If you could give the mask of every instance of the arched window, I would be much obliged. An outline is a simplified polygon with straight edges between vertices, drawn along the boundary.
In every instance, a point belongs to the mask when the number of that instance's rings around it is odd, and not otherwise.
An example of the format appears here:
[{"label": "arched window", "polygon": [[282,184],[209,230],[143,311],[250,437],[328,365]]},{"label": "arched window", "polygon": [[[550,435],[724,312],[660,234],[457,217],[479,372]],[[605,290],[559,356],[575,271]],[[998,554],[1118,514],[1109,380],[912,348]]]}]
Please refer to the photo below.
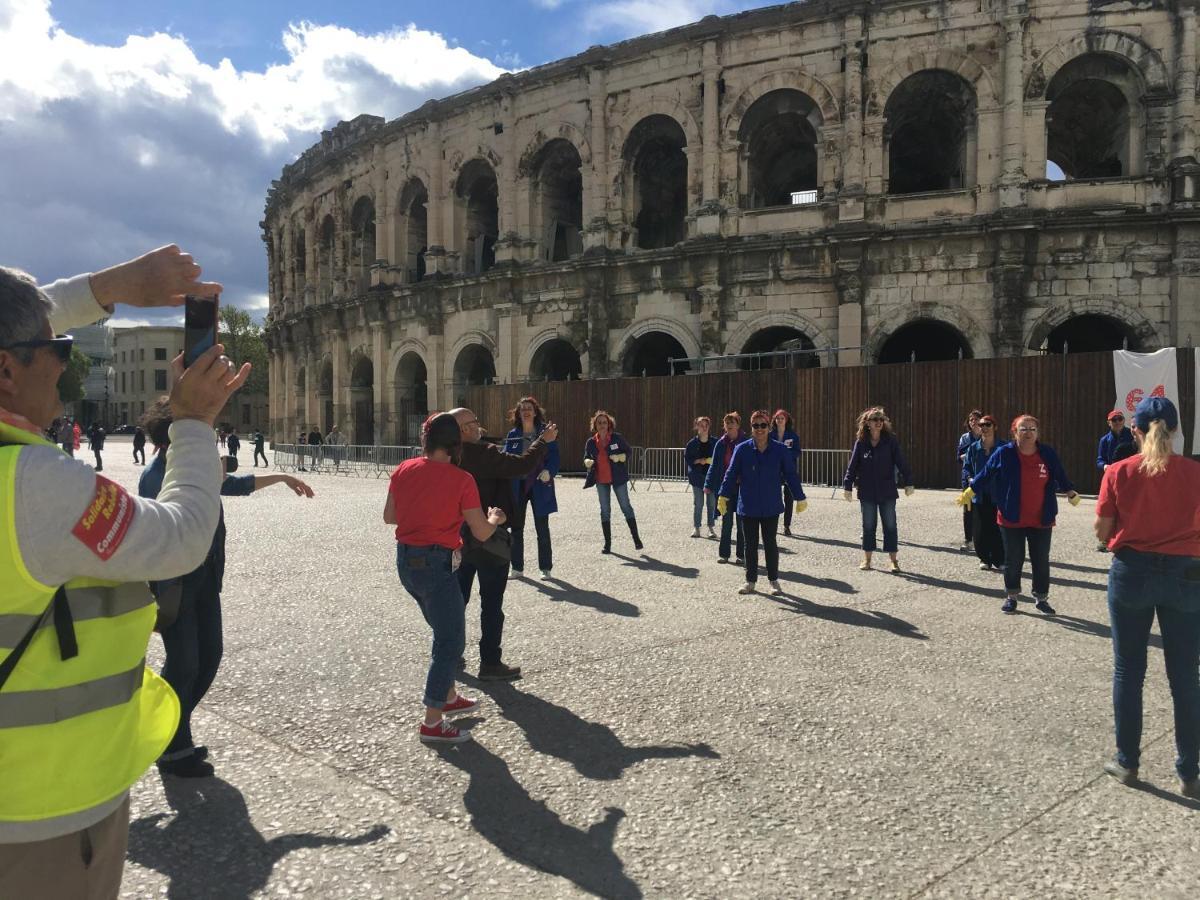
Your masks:
[{"label": "arched window", "polygon": [[360,356],[352,370],[350,383],[354,430],[352,443],[360,445],[369,445],[374,443],[374,413],[373,392],[374,380],[373,363],[369,357]]},{"label": "arched window", "polygon": [[397,366],[394,385],[398,443],[416,445],[420,443],[420,428],[429,411],[428,404],[427,371],[425,363],[418,353],[410,351],[402,356]]},{"label": "arched window", "polygon": [[318,260],[320,301],[326,302],[332,297],[334,280],[333,267],[334,255],[335,227],[333,215],[326,215],[322,222],[320,231],[319,255]]},{"label": "arched window", "polygon": [[683,361],[687,355],[686,351],[677,339],[668,333],[659,331],[650,331],[638,337],[630,346],[625,356],[624,369],[626,375],[641,376],[660,376],[674,374],[680,374],[689,370],[689,364]]},{"label": "arched window", "polygon": [[398,205],[399,223],[397,230],[397,249],[396,258],[401,261],[406,283],[420,282],[425,277],[425,256],[428,244],[428,194],[425,184],[418,178],[411,178],[400,193]]},{"label": "arched window", "polygon": [[1100,314],[1084,314],[1069,318],[1051,331],[1046,338],[1045,350],[1050,353],[1099,352],[1126,349],[1136,351],[1142,350],[1134,330],[1125,323],[1116,318]]},{"label": "arched window", "polygon": [[495,244],[498,237],[498,187],[495,173],[491,165],[484,159],[473,159],[464,166],[457,181],[456,196],[461,225],[458,231],[462,256],[462,273],[467,274],[482,274],[495,266]]},{"label": "arched window", "polygon": [[354,204],[351,215],[351,239],[350,270],[351,282],[359,293],[365,293],[370,287],[370,270],[376,259],[376,227],[374,203],[369,197],[361,197]]},{"label": "arched window", "polygon": [[932,319],[917,319],[900,327],[890,335],[879,352],[878,363],[883,364],[909,362],[914,360],[919,362],[952,360],[972,357],[971,347],[964,335],[953,326],[941,321]]},{"label": "arched window", "polygon": [[751,357],[739,360],[739,368],[751,370],[778,368],[814,368],[820,366],[820,356],[815,352],[801,352],[816,350],[813,341],[803,332],[788,326],[770,326],[753,333],[740,352],[744,354],[784,353],[789,355]]},{"label": "arched window", "polygon": [[888,190],[892,195],[955,189],[970,186],[974,180],[974,160],[976,101],[973,87],[959,75],[944,70],[927,70],[912,74],[899,84],[888,98],[885,108],[884,140],[888,159]]},{"label": "arched window", "polygon": [[575,147],[566,139],[556,139],[547,143],[538,153],[532,169],[532,220],[535,234],[540,238],[540,259],[552,261],[562,261],[582,253],[583,184],[581,158]]},{"label": "arched window", "polygon": [[1113,177],[1135,174],[1133,170],[1140,130],[1134,123],[1130,98],[1137,98],[1141,92],[1139,77],[1129,64],[1121,58],[1094,53],[1078,57],[1064,65],[1052,78],[1046,92],[1046,149],[1048,172],[1053,164],[1067,180]]},{"label": "arched window", "polygon": [[530,364],[529,379],[534,380],[555,381],[578,380],[583,372],[580,356],[575,347],[565,339],[554,338],[540,345],[534,354]]},{"label": "arched window", "polygon": [[639,121],[631,131],[625,146],[624,159],[632,176],[630,217],[637,230],[636,247],[643,249],[670,247],[686,238],[686,216],[688,208],[686,136],[678,122],[666,115],[653,115]]},{"label": "arched window", "polygon": [[479,344],[465,346],[459,353],[454,365],[455,405],[462,406],[467,405],[466,390],[467,386],[491,384],[495,379],[496,373],[493,355],[487,348]]},{"label": "arched window", "polygon": [[743,208],[758,208],[816,201],[819,182],[817,144],[821,117],[816,103],[804,93],[789,88],[768,92],[752,104],[743,118],[738,133],[744,164],[744,188],[741,200]]}]

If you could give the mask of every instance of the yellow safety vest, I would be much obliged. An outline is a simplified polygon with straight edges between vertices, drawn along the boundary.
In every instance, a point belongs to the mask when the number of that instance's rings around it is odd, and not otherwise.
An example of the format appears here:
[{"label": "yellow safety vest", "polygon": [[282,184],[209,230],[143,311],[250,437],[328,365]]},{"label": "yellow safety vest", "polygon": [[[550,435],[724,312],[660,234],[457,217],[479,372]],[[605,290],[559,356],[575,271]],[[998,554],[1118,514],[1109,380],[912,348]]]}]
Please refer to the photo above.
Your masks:
[{"label": "yellow safety vest", "polygon": [[[144,665],[147,644],[156,619],[156,605],[145,583],[122,584],[86,578],[72,579],[65,586],[78,653],[64,660],[50,605],[59,586],[42,584],[32,577],[22,561],[15,528],[15,485],[21,446],[0,446],[0,661],[7,657],[36,621],[39,626],[0,692],[0,821],[21,822],[45,820],[82,812],[118,797],[139,778],[170,742],[179,721],[179,702],[170,686]],[[0,444],[54,446],[36,435],[0,422]],[[77,540],[68,532],[63,541]]]}]

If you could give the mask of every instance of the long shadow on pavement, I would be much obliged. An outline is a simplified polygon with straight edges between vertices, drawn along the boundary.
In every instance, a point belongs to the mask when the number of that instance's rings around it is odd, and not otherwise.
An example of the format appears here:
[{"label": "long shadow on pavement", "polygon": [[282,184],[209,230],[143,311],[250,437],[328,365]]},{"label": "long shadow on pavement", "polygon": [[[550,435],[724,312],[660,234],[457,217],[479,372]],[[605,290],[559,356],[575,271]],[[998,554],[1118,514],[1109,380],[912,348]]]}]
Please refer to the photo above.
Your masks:
[{"label": "long shadow on pavement", "polygon": [[[1069,630],[1100,637],[1111,642],[1112,635],[1111,627],[1102,623],[1059,613],[1053,616],[1046,616],[1037,612],[1027,612],[1018,606],[1017,614],[1022,615],[1056,624]],[[1149,646],[1162,649],[1162,640],[1160,635],[1152,632],[1149,636]]]},{"label": "long shadow on pavement", "polygon": [[350,838],[310,833],[293,833],[265,839],[251,821],[245,800],[240,790],[220,778],[180,779],[169,776],[162,778],[168,804],[175,814],[173,818],[166,812],[155,813],[130,823],[128,857],[133,862],[168,876],[169,883],[166,896],[172,900],[219,897],[223,900],[248,898],[264,889],[277,862],[295,850],[334,846],[356,846],[378,841],[391,830],[385,825],[377,825],[359,836]]},{"label": "long shadow on pavement", "polygon": [[691,757],[718,759],[721,755],[706,743],[654,745],[635,747],[626,746],[608,725],[586,720],[569,709],[546,700],[534,694],[520,691],[512,683],[496,682],[481,682],[470,676],[462,676],[462,681],[489,695],[500,709],[502,716],[522,729],[531,748],[536,752],[566,761],[585,777],[596,780],[617,780],[631,766],[649,759],[669,759]]},{"label": "long shadow on pavement", "polygon": [[793,582],[815,588],[833,591],[846,594],[855,594],[859,591],[848,582],[830,578],[819,578],[798,572],[786,571],[780,571],[779,578],[784,581]]},{"label": "long shadow on pavement", "polygon": [[699,568],[680,566],[643,554],[639,557],[632,557],[617,553],[612,553],[614,557],[623,560],[623,565],[632,566],[648,571],[660,572],[677,577],[690,578],[696,578],[699,574]]},{"label": "long shadow on pavement", "polygon": [[584,830],[568,824],[543,801],[534,799],[514,778],[506,762],[477,742],[471,741],[457,747],[438,750],[443,760],[468,774],[470,779],[463,801],[475,830],[508,857],[520,863],[569,880],[582,889],[602,897],[632,900],[643,896],[639,887],[624,871],[624,865],[613,849],[617,825],[626,815],[621,808],[607,807],[603,819]]},{"label": "long shadow on pavement", "polygon": [[552,577],[547,581],[529,581],[535,589],[555,601],[562,601],[594,609],[599,612],[629,617],[640,617],[640,608],[636,605],[597,591],[579,588],[557,577]]},{"label": "long shadow on pavement", "polygon": [[792,612],[845,625],[874,628],[900,636],[922,640],[929,640],[928,636],[922,634],[915,624],[879,611],[863,611],[851,607],[829,606],[818,604],[802,598],[785,596],[781,597],[770,597],[775,603]]}]

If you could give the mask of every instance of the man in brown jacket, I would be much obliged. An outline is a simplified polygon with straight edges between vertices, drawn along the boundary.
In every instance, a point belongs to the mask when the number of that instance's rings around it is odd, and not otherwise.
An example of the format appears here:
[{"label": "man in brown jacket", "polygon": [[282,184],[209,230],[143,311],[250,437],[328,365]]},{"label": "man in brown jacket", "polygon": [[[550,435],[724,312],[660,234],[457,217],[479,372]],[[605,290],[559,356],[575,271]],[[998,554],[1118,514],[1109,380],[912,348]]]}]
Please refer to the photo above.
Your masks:
[{"label": "man in brown jacket", "polygon": [[[459,423],[463,441],[462,456],[459,466],[475,478],[483,508],[498,507],[506,514],[506,524],[501,528],[520,527],[524,522],[516,520],[525,511],[515,503],[512,479],[525,477],[540,465],[547,451],[547,445],[557,439],[558,427],[551,422],[523,455],[518,456],[504,453],[498,446],[481,441],[482,429],[476,415],[470,409],[458,408],[450,411]],[[508,579],[509,563],[475,565],[464,558],[457,574],[464,599],[468,603],[476,573],[479,577],[481,601],[480,621],[481,625],[479,679],[484,680],[513,680],[520,677],[520,668],[502,663],[503,601]]]}]

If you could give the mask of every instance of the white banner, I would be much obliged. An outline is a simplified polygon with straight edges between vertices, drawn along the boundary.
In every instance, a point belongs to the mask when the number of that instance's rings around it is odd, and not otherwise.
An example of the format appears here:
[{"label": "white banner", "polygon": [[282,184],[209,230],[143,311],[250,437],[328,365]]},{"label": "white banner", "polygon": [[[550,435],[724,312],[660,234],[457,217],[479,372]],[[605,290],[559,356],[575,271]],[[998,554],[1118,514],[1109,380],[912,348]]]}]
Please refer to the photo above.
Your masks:
[{"label": "white banner", "polygon": [[[1128,351],[1114,351],[1113,357],[1116,397],[1114,408],[1125,411],[1127,426],[1132,426],[1132,416],[1137,405],[1142,399],[1152,396],[1162,396],[1171,400],[1177,409],[1181,408],[1178,385],[1178,374],[1175,348],[1166,348],[1152,353],[1139,353]],[[1181,427],[1175,437],[1175,451],[1181,453],[1185,444]]]}]

